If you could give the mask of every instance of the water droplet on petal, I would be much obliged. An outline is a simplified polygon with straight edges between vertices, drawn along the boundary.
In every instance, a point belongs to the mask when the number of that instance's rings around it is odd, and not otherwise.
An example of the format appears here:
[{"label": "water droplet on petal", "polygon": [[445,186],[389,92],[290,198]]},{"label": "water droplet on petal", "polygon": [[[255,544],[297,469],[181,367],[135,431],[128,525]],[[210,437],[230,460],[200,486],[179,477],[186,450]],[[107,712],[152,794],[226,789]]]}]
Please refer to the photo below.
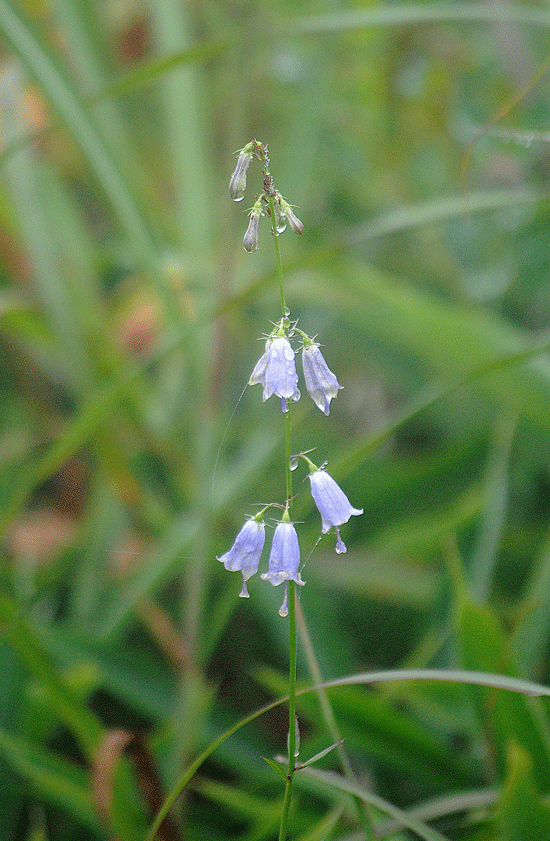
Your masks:
[{"label": "water droplet on petal", "polygon": [[286,217],[284,223],[282,219],[280,219],[278,224],[276,226],[277,233],[279,234],[283,233],[286,229]]},{"label": "water droplet on petal", "polygon": [[244,195],[240,196],[238,196],[234,198],[234,202],[238,203],[239,202],[243,201],[244,197]]},{"label": "water droplet on petal", "polygon": [[286,618],[289,612],[288,605],[288,587],[289,586],[285,585],[285,592],[283,602],[278,612],[280,617]]},{"label": "water droplet on petal", "polygon": [[338,527],[335,529],[337,536],[337,540],[335,550],[337,554],[342,554],[347,552],[347,548],[341,538]]}]

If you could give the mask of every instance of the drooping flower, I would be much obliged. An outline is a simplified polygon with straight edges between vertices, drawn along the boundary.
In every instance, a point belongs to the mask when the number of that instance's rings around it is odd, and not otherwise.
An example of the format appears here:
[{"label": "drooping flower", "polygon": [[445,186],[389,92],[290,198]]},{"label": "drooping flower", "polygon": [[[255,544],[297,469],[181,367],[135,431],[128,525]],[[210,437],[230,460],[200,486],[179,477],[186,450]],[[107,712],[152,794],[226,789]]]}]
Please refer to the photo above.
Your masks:
[{"label": "drooping flower", "polygon": [[234,201],[238,202],[242,200],[245,193],[247,182],[247,172],[254,155],[251,148],[252,144],[248,144],[248,146],[244,147],[239,153],[235,169],[231,177],[229,185],[229,190],[230,196]]},{"label": "drooping flower", "polygon": [[282,212],[286,218],[291,229],[296,234],[302,234],[304,229],[303,224],[295,214],[289,203],[280,196],[279,200]]},{"label": "drooping flower", "polygon": [[282,411],[287,412],[287,400],[291,399],[295,401],[299,399],[300,393],[297,387],[298,379],[295,363],[295,353],[286,337],[268,337],[264,353],[256,365],[249,380],[249,385],[261,383],[263,387],[263,401],[267,400],[274,393],[282,399]]},{"label": "drooping flower", "polygon": [[249,222],[243,238],[243,243],[244,249],[248,252],[253,252],[259,249],[259,222],[261,214],[261,209],[255,205],[250,213]]},{"label": "drooping flower", "polygon": [[329,414],[331,399],[337,396],[338,391],[343,387],[339,385],[336,377],[328,367],[317,343],[308,339],[309,344],[305,341],[302,353],[302,362],[304,378],[308,392],[318,407],[325,415]]},{"label": "drooping flower", "polygon": [[243,586],[239,595],[244,598],[249,598],[246,582],[257,572],[265,541],[265,525],[262,518],[263,512],[246,521],[237,536],[231,549],[217,559],[224,564],[225,568],[230,571],[241,571],[243,579]]},{"label": "drooping flower", "polygon": [[314,501],[322,519],[322,533],[326,534],[334,527],[337,537],[336,552],[340,554],[348,551],[340,536],[339,527],[347,522],[352,515],[359,515],[363,513],[363,509],[357,509],[352,507],[346,495],[332,477],[322,468],[318,469],[308,460],[310,467],[309,477],[311,485],[311,491]]},{"label": "drooping flower", "polygon": [[285,511],[283,519],[277,526],[274,533],[269,560],[268,572],[261,576],[262,580],[268,580],[274,587],[292,580],[301,587],[305,583],[302,579],[298,570],[300,563],[300,548],[294,524],[284,517],[289,517]]}]

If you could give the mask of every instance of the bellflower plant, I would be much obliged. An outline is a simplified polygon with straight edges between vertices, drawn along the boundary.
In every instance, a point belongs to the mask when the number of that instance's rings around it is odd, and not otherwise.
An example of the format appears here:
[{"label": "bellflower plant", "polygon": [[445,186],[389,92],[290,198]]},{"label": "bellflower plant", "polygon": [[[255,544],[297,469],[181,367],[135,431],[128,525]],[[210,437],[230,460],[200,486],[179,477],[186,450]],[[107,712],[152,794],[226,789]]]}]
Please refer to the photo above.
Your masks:
[{"label": "bellflower plant", "polygon": [[[296,716],[296,588],[304,585],[300,572],[300,548],[298,534],[292,518],[292,471],[298,459],[292,455],[291,403],[300,398],[293,343],[299,334],[302,340],[302,365],[307,391],[322,412],[328,416],[331,402],[341,388],[336,376],[328,367],[316,341],[297,328],[286,306],[279,238],[288,225],[295,234],[302,234],[304,227],[291,206],[275,188],[266,145],[254,140],[240,150],[229,187],[230,196],[236,201],[242,201],[246,188],[248,170],[254,158],[261,163],[263,175],[263,189],[249,213],[249,220],[243,243],[246,252],[254,252],[259,248],[260,221],[263,216],[270,218],[278,271],[281,317],[270,334],[266,336],[264,352],[256,364],[249,379],[249,385],[262,384],[264,402],[274,394],[280,398],[285,427],[285,443],[284,464],[285,490],[284,504],[272,501],[258,514],[246,521],[230,549],[218,558],[229,571],[241,571],[243,582],[240,597],[248,597],[247,581],[258,571],[265,540],[264,511],[271,506],[283,508],[283,516],[274,529],[267,570],[259,577],[277,587],[284,584],[284,598],[278,614],[289,619],[289,703],[288,767],[283,775],[286,781],[279,837],[279,841],[286,840],[298,748]],[[299,455],[308,462],[312,496],[322,517],[322,532],[326,533],[334,528],[337,536],[336,549],[338,553],[347,551],[338,529],[354,515],[362,514],[362,510],[352,507],[343,491],[323,468],[317,468],[302,451]]]}]

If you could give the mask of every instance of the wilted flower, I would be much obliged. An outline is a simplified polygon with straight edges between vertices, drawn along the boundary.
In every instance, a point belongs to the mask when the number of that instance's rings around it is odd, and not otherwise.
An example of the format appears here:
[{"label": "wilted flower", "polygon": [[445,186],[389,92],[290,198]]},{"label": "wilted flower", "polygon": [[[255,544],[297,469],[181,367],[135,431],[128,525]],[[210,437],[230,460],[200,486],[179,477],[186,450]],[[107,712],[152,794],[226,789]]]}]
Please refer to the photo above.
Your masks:
[{"label": "wilted flower", "polygon": [[302,352],[302,362],[305,382],[308,392],[318,407],[325,415],[329,415],[330,402],[332,398],[337,396],[338,390],[342,388],[339,384],[335,376],[328,367],[317,343],[309,341],[304,344]]},{"label": "wilted flower", "polygon": [[336,553],[345,553],[347,549],[340,536],[339,527],[347,522],[352,515],[359,515],[363,513],[363,509],[356,509],[352,507],[346,495],[332,477],[323,469],[317,468],[307,459],[310,466],[309,478],[311,485],[311,492],[322,519],[322,533],[327,534],[333,526],[337,536]]},{"label": "wilted flower", "polygon": [[229,192],[232,199],[237,202],[242,200],[245,193],[247,182],[247,171],[253,158],[253,153],[248,147],[244,147],[239,153],[235,169],[231,177],[229,187]]},{"label": "wilted flower", "polygon": [[294,524],[284,519],[276,527],[270,552],[268,572],[261,576],[262,580],[268,580],[274,587],[291,580],[301,586],[305,583],[301,579],[298,569],[300,562],[300,549]]},{"label": "wilted flower", "polygon": [[237,536],[233,545],[230,550],[217,559],[230,571],[242,571],[243,585],[239,595],[244,598],[248,598],[249,594],[245,582],[257,572],[265,540],[265,525],[260,513],[254,518],[247,520]]},{"label": "wilted flower", "polygon": [[252,252],[259,249],[259,222],[261,214],[261,211],[259,207],[254,206],[251,212],[247,229],[243,238],[243,243],[244,249],[248,252]]},{"label": "wilted flower", "polygon": [[286,337],[273,337],[267,339],[264,353],[256,365],[249,380],[249,385],[261,383],[263,387],[263,401],[267,400],[274,393],[282,399],[282,411],[287,412],[287,399],[298,400],[301,395],[297,387],[298,379],[295,363],[295,353]]},{"label": "wilted flower", "polygon": [[295,234],[302,234],[304,229],[303,223],[298,219],[289,203],[280,196],[279,200],[282,212],[286,218],[290,227]]}]

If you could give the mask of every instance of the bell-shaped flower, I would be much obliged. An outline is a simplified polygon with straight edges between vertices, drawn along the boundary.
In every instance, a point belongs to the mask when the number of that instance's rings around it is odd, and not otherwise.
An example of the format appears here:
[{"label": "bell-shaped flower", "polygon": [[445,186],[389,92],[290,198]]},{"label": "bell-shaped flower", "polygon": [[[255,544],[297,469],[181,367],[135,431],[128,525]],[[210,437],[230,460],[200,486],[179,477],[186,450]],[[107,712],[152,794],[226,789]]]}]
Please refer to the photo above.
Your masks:
[{"label": "bell-shaped flower", "polygon": [[335,376],[328,367],[317,343],[304,337],[304,346],[302,352],[302,361],[305,384],[308,392],[318,407],[325,415],[329,414],[331,399],[337,396],[338,390],[342,389]]},{"label": "bell-shaped flower", "polygon": [[295,353],[286,337],[269,337],[266,343],[265,351],[255,367],[249,381],[249,385],[261,383],[263,387],[263,401],[267,400],[274,393],[282,399],[282,411],[287,412],[287,400],[291,399],[295,401],[299,399],[300,393],[297,387],[298,379],[295,362]]},{"label": "bell-shaped flower", "polygon": [[261,209],[255,205],[250,213],[249,222],[243,238],[243,243],[244,249],[248,252],[253,252],[259,249],[259,222],[261,214]]},{"label": "bell-shaped flower", "polygon": [[316,468],[310,461],[310,468],[309,478],[311,485],[311,491],[314,501],[322,519],[322,533],[327,534],[333,526],[337,536],[336,553],[345,553],[347,549],[340,536],[339,527],[347,522],[352,515],[359,515],[363,513],[363,509],[357,509],[352,507],[346,495],[332,477],[323,469]]},{"label": "bell-shaped flower", "polygon": [[265,540],[265,525],[262,518],[262,513],[253,518],[247,520],[237,536],[231,549],[217,559],[224,564],[225,568],[230,571],[241,571],[243,579],[243,586],[239,595],[244,598],[249,598],[246,581],[257,572]]},{"label": "bell-shaped flower", "polygon": [[251,148],[252,144],[248,144],[248,146],[241,150],[238,157],[235,169],[230,179],[229,190],[230,196],[234,201],[238,202],[242,200],[245,193],[247,182],[247,172],[250,164],[253,158],[253,152]]},{"label": "bell-shaped flower", "polygon": [[301,587],[304,583],[298,571],[300,563],[300,548],[294,524],[283,518],[283,521],[279,522],[274,533],[269,560],[268,572],[261,576],[262,580],[268,580],[274,587],[292,580]]}]

